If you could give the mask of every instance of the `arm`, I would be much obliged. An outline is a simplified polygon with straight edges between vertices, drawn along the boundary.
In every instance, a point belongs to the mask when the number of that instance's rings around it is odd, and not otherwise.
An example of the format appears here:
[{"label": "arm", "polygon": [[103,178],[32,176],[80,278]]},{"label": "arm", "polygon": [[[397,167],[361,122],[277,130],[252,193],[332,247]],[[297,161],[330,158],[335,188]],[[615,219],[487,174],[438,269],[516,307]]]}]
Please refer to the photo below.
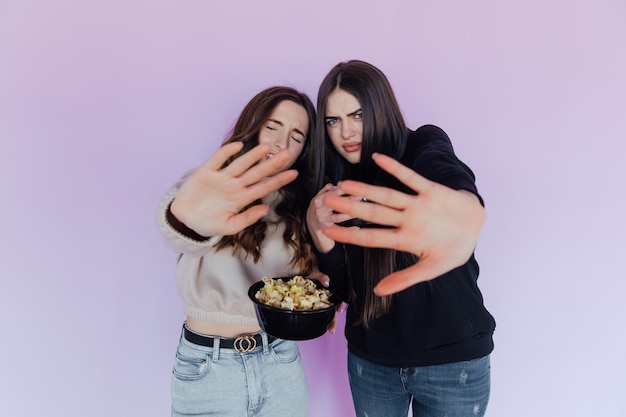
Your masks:
[{"label": "arm", "polygon": [[339,222],[345,221],[352,218],[352,216],[335,212],[324,203],[324,197],[328,195],[334,195],[338,196],[342,194],[341,190],[331,184],[326,184],[317,194],[310,203],[307,211],[306,218],[307,228],[313,242],[313,250],[316,256],[319,270],[330,279],[330,288],[332,292],[340,296],[346,302],[348,298],[347,288],[345,258],[343,252],[343,247],[340,245],[336,245],[335,241],[327,236],[323,232],[324,228]]}]

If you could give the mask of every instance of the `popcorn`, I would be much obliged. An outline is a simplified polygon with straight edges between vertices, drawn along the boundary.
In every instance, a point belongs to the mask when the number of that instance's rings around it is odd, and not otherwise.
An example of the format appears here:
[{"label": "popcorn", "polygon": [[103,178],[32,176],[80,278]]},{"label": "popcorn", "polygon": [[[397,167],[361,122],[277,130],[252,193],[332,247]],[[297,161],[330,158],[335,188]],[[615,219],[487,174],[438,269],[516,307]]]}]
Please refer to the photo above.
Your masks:
[{"label": "popcorn", "polygon": [[264,287],[255,294],[256,299],[262,303],[270,306],[282,309],[299,311],[306,310],[316,310],[331,307],[332,303],[329,300],[331,293],[326,289],[318,289],[314,282],[301,276],[295,276],[286,282],[281,279],[277,279],[265,277],[261,280],[264,282]]}]

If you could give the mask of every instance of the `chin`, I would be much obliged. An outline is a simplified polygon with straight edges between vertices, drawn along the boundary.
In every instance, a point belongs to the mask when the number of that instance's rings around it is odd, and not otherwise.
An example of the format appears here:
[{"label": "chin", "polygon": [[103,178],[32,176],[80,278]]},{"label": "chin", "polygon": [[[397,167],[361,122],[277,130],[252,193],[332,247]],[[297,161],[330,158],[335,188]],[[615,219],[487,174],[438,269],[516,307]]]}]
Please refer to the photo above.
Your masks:
[{"label": "chin", "polygon": [[355,165],[360,163],[361,158],[360,155],[361,154],[357,155],[349,154],[351,155],[347,155],[345,158],[348,162]]}]

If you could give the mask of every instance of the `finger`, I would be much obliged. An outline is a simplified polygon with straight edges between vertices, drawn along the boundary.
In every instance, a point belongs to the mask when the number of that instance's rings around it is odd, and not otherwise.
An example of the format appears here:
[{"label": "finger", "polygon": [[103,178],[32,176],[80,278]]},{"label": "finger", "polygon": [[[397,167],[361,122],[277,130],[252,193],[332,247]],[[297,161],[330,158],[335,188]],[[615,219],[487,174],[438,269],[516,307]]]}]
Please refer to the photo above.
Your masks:
[{"label": "finger", "polygon": [[401,219],[401,214],[398,210],[375,203],[363,202],[359,200],[356,201],[351,198],[341,197],[330,194],[324,197],[324,203],[330,208],[340,213],[342,213],[374,223],[397,227],[399,226]]},{"label": "finger", "polygon": [[336,224],[348,221],[354,219],[355,219],[355,217],[348,214],[339,213],[337,214],[332,214],[331,217],[331,222]]},{"label": "finger", "polygon": [[227,160],[238,152],[243,148],[243,142],[232,142],[227,144],[220,147],[207,162],[203,164],[201,168],[210,170],[215,171],[219,170]]},{"label": "finger", "polygon": [[336,186],[330,183],[327,183],[320,191],[318,194],[323,192],[327,192],[333,190],[337,188]]},{"label": "finger", "polygon": [[318,198],[319,197],[336,188],[333,184],[328,183],[317,192],[314,198],[314,200],[317,200]]},{"label": "finger", "polygon": [[336,317],[333,317],[333,318],[327,329],[329,333],[334,334],[336,330],[337,322],[337,321]]},{"label": "finger", "polygon": [[229,175],[235,177],[239,177],[258,162],[267,157],[268,152],[270,152],[270,146],[267,144],[260,144],[234,159],[223,171]]},{"label": "finger", "polygon": [[[329,194],[342,195],[345,193],[336,186],[331,184],[326,184],[316,195],[316,201],[317,200],[318,200],[318,204],[322,204],[323,202],[323,196]],[[317,197],[321,197],[321,199],[319,199]]]},{"label": "finger", "polygon": [[288,184],[297,178],[298,174],[297,170],[288,170],[279,173],[271,177],[268,177],[250,186],[246,190],[246,197],[249,203],[261,198],[279,189]]},{"label": "finger", "polygon": [[339,182],[338,187],[339,190],[346,194],[356,196],[391,207],[396,208],[404,208],[409,202],[412,196],[406,194],[399,191],[384,187],[374,186],[360,182],[349,180]]},{"label": "finger", "polygon": [[255,223],[269,212],[269,207],[264,205],[255,205],[238,214],[231,217],[228,221],[225,226],[226,231],[225,234],[228,235],[238,233],[238,232]]},{"label": "finger", "polygon": [[434,279],[440,276],[451,269],[450,266],[439,260],[424,257],[411,267],[395,272],[382,279],[374,289],[375,294],[379,296],[387,295],[399,292],[407,288],[416,284]]},{"label": "finger", "polygon": [[254,184],[275,173],[280,171],[288,163],[290,156],[288,152],[280,152],[268,160],[264,154],[258,161],[258,164],[248,168],[246,171],[238,175],[244,185],[249,185]]},{"label": "finger", "polygon": [[398,179],[417,193],[423,193],[432,187],[435,183],[418,174],[413,170],[405,166],[394,159],[382,154],[376,153],[372,157],[375,163],[384,170]]},{"label": "finger", "polygon": [[399,248],[398,241],[398,236],[395,230],[379,228],[362,228],[358,229],[341,227],[342,226],[331,225],[323,229],[323,234],[334,241],[356,245],[364,247],[377,248]]},{"label": "finger", "polygon": [[324,287],[328,287],[329,285],[329,276],[319,271],[317,271],[310,274],[309,278],[312,279],[319,281]]},{"label": "finger", "polygon": [[266,157],[270,149],[269,145],[265,144],[260,144],[234,159],[224,171],[233,176],[238,177],[261,159]]}]

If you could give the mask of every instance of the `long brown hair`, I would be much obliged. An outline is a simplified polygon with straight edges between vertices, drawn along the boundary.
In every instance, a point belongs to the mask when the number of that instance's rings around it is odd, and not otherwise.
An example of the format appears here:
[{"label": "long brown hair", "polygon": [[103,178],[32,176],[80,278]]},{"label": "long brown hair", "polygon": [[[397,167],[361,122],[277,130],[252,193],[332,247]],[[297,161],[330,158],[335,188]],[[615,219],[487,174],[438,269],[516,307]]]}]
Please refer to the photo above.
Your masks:
[{"label": "long brown hair", "polygon": [[[310,274],[316,265],[314,256],[307,238],[305,219],[308,203],[315,195],[315,161],[319,159],[320,147],[311,142],[317,140],[317,135],[314,134],[316,126],[316,115],[314,106],[308,96],[290,87],[277,86],[265,89],[253,97],[243,110],[223,144],[241,140],[244,144],[242,150],[227,161],[226,166],[234,159],[258,145],[259,132],[267,121],[275,107],[284,100],[292,101],[302,106],[308,114],[309,127],[302,152],[291,168],[299,172],[297,179],[278,190],[282,198],[275,210],[285,224],[283,236],[284,243],[294,249],[294,255],[291,260],[291,265],[297,268],[301,274]],[[259,221],[236,234],[222,237],[215,246],[216,250],[231,248],[234,254],[241,249],[256,262],[260,259],[262,242],[264,241],[267,225],[265,221]],[[259,199],[251,205],[260,203]]]},{"label": "long brown hair", "polygon": [[[399,160],[403,156],[409,131],[388,79],[379,69],[368,63],[357,59],[337,64],[327,75],[321,83],[318,94],[317,109],[318,113],[317,132],[324,147],[324,169],[325,177],[316,189],[321,188],[325,182],[337,183],[341,179],[351,178],[370,183],[399,188],[399,182],[375,165],[371,157],[373,152],[380,152]],[[392,301],[392,296],[377,297],[373,291],[374,286],[385,276],[400,268],[400,265],[415,262],[415,256],[388,249],[374,249],[364,248],[364,277],[353,277],[348,269],[350,292],[350,303],[359,313],[359,320],[355,323],[368,327],[371,322],[389,311]],[[353,165],[347,162],[335,149],[327,132],[325,121],[328,96],[337,89],[341,89],[352,95],[359,101],[363,115],[363,132],[361,158],[359,164]],[[353,280],[362,278],[364,282],[364,300],[359,300],[354,290]]]}]

